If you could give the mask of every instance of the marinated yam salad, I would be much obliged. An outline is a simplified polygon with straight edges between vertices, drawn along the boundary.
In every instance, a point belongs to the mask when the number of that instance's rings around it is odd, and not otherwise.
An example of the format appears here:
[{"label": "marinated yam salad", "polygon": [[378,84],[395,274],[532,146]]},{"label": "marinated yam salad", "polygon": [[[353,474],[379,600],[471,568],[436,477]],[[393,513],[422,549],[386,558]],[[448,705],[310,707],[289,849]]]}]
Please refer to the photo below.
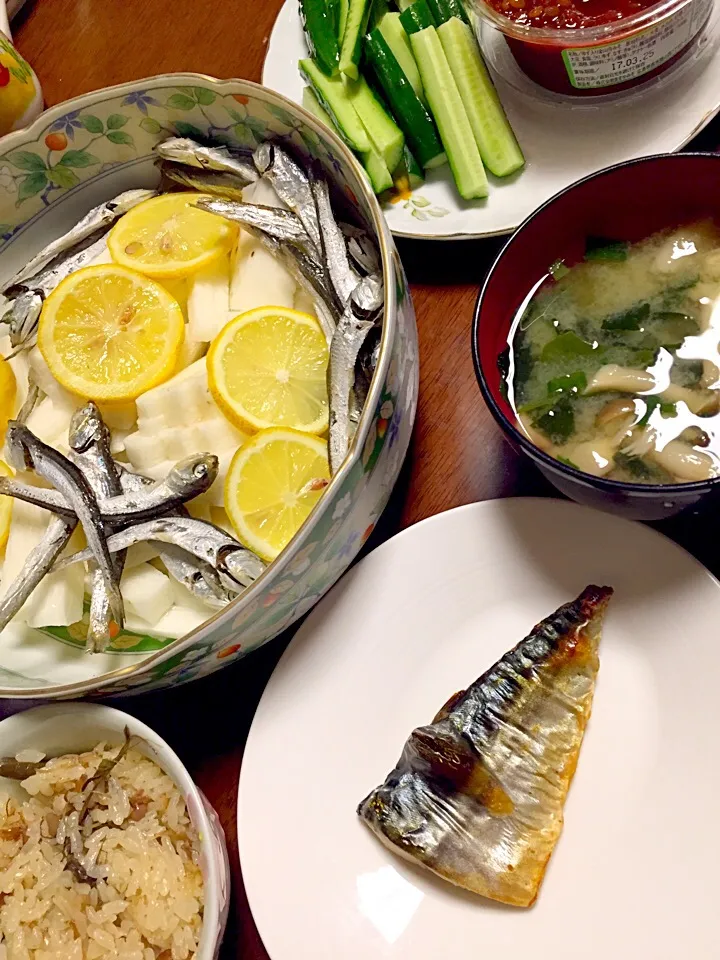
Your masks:
[{"label": "marinated yam salad", "polygon": [[0,630],[13,620],[35,627],[87,624],[86,645],[90,652],[104,651],[121,628],[168,638],[182,635],[244,591],[285,548],[311,511],[348,452],[378,359],[384,291],[379,254],[367,231],[335,220],[328,183],[317,171],[302,169],[286,151],[267,141],[249,156],[175,137],[157,146],[162,192],[134,189],[90,211],[69,233],[50,244],[5,284],[8,359],[0,361],[0,407],[7,465],[0,462],[0,545],[5,546],[0,602]]},{"label": "marinated yam salad", "polygon": [[636,244],[589,238],[584,261],[570,267],[557,260],[548,275],[526,299],[513,324],[508,352],[502,356],[508,394],[522,431],[540,448],[560,461],[594,475],[627,482],[666,484],[712,479],[720,473],[720,229],[709,221],[660,232]]}]

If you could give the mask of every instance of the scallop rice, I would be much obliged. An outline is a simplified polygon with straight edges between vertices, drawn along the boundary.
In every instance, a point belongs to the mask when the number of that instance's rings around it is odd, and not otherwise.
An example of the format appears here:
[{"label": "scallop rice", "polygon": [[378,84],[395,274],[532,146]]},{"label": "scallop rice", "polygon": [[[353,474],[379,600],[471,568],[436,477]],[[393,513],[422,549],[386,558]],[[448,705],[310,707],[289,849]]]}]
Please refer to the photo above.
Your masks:
[{"label": "scallop rice", "polygon": [[199,861],[199,841],[191,825],[183,796],[172,779],[128,742],[122,748],[99,745],[90,752],[45,761],[43,755],[28,750],[9,761],[0,761],[0,772],[20,781],[27,797],[19,801],[0,790],[0,960],[188,960],[196,955],[202,926],[203,884]]}]

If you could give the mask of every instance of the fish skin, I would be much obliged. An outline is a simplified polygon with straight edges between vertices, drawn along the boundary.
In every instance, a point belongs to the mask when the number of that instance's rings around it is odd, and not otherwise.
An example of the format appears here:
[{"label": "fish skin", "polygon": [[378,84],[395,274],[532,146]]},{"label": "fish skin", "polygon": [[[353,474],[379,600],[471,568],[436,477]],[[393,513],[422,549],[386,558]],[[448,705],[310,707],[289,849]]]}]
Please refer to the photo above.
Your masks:
[{"label": "fish skin", "polygon": [[85,477],[76,465],[53,448],[39,440],[27,427],[14,421],[10,421],[7,432],[7,445],[16,450],[22,448],[28,465],[40,476],[49,481],[71,506],[75,515],[81,524],[94,558],[101,570],[113,617],[121,628],[124,622],[124,607],[114,563],[106,544],[103,524],[96,498]]},{"label": "fish skin", "polygon": [[317,258],[317,251],[298,217],[291,211],[283,208],[223,199],[201,199],[195,205],[201,209],[238,223],[247,229],[258,230],[280,242],[292,244],[310,258]]},{"label": "fish skin", "polygon": [[[242,588],[255,580],[265,569],[265,563],[223,530],[208,522],[192,518],[166,516],[134,525],[110,536],[107,542],[109,551],[113,552],[147,540],[164,542],[178,546],[209,564],[217,571],[228,576]],[[55,569],[60,570],[74,563],[89,560],[90,550],[84,550],[65,558],[56,565]]]},{"label": "fish skin", "polygon": [[[98,407],[93,401],[89,401],[75,412],[71,419],[68,436],[69,444],[75,463],[84,474],[94,492],[99,499],[120,495],[122,491],[119,473],[110,452],[111,436]],[[91,653],[104,652],[110,643],[112,618],[109,598],[105,587],[102,571],[93,559],[89,565],[91,584],[91,594],[88,629],[86,639],[86,650]],[[120,581],[125,560],[125,552],[118,552],[113,558],[116,575]]]},{"label": "fish skin", "polygon": [[[218,460],[215,455],[202,453],[185,459],[176,464],[165,479],[157,483],[150,481],[150,485],[129,491],[123,483],[124,493],[101,500],[98,507],[101,519],[105,524],[118,525],[142,521],[171,511],[209,489],[217,476]],[[8,477],[0,477],[0,493],[14,497],[63,515],[73,515],[74,506],[60,490],[35,487]]]},{"label": "fish skin", "polygon": [[589,585],[576,600],[559,608],[469,687],[451,698],[429,725],[413,731],[393,772],[357,807],[360,818],[389,849],[465,889],[508,904],[527,907],[534,903],[563,823],[563,809],[590,714],[599,661],[597,652],[603,615],[613,589]]},{"label": "fish skin", "polygon": [[138,204],[156,195],[156,190],[138,189],[126,191],[92,209],[73,227],[69,231],[46,246],[8,280],[0,291],[4,294],[13,287],[20,285],[33,278],[57,257],[63,254],[102,229],[109,226],[118,218]]},{"label": "fish skin", "polygon": [[189,189],[238,201],[242,201],[244,187],[241,181],[233,174],[215,170],[194,168],[164,160],[158,160],[156,164],[164,177]]},{"label": "fish skin", "polygon": [[254,163],[261,176],[269,182],[282,201],[298,216],[317,252],[321,254],[323,248],[318,219],[318,213],[309,178],[304,170],[291,158],[289,154],[277,145],[268,140],[257,147],[253,156]]},{"label": "fish skin", "polygon": [[333,215],[328,183],[323,179],[317,179],[312,182],[312,190],[315,201],[322,242],[323,254],[334,290],[342,306],[348,303],[351,295],[362,279],[351,266],[349,262],[345,239]]},{"label": "fish skin", "polygon": [[205,146],[189,138],[171,137],[157,144],[154,149],[155,153],[164,160],[168,160],[202,169],[231,173],[248,185],[258,180],[258,173],[252,164],[233,154],[224,146]]},{"label": "fish skin", "polygon": [[359,418],[362,406],[353,400],[352,395],[356,377],[356,365],[359,354],[365,340],[375,325],[375,319],[357,304],[375,303],[378,297],[378,283],[375,277],[366,277],[355,288],[334,332],[330,345],[327,378],[329,401],[329,420],[328,449],[330,468],[333,475],[338,471],[347,454],[353,430],[351,412],[355,406],[355,423]]}]

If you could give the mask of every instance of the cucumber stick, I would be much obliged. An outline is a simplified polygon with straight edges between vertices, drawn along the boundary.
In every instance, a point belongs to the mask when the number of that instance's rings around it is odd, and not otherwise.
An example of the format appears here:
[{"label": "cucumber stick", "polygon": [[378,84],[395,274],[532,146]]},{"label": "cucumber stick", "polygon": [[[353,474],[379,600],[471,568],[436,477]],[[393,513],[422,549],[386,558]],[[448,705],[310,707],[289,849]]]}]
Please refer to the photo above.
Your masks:
[{"label": "cucumber stick", "polygon": [[426,102],[419,71],[412,52],[409,39],[400,21],[400,14],[396,12],[389,12],[379,21],[378,28],[387,44],[419,99],[424,103]]},{"label": "cucumber stick", "polygon": [[393,181],[397,190],[402,193],[408,190],[412,191],[424,183],[424,175],[423,171],[410,151],[406,144],[403,151],[403,157],[400,164],[393,174]]},{"label": "cucumber stick", "polygon": [[416,1],[406,8],[401,14],[400,21],[407,34],[410,35],[428,27],[436,25],[429,7],[425,0],[414,0]]},{"label": "cucumber stick", "polygon": [[438,127],[458,191],[464,199],[481,198],[488,195],[487,178],[469,119],[437,31],[434,27],[428,27],[410,35],[411,46],[417,62],[428,101]]},{"label": "cucumber stick", "polygon": [[345,84],[340,76],[327,77],[311,59],[304,59],[299,62],[300,71],[309,83],[321,104],[330,116],[345,142],[357,153],[363,155],[369,152],[372,146],[365,128],[349,99]]},{"label": "cucumber stick", "polygon": [[375,193],[379,194],[393,187],[393,179],[388,168],[383,159],[375,149],[371,149],[362,159],[363,165],[370,180],[372,186]]},{"label": "cucumber stick", "polygon": [[454,17],[440,26],[437,31],[461,96],[484,164],[497,177],[507,176],[522,168],[525,162],[523,154],[507,118],[482,58],[470,26]]},{"label": "cucumber stick", "polygon": [[339,0],[300,0],[300,11],[309,51],[322,72],[329,76],[337,74],[340,60],[340,52],[337,35],[339,14],[340,14]]},{"label": "cucumber stick", "polygon": [[329,114],[322,105],[311,87],[307,86],[303,88],[302,102],[302,106],[317,119],[338,134],[338,129]]},{"label": "cucumber stick", "polygon": [[389,171],[393,171],[401,160],[404,140],[402,131],[376,98],[363,76],[357,80],[344,82],[349,104],[354,108],[372,143],[382,158]]},{"label": "cucumber stick", "polygon": [[381,32],[377,28],[366,37],[365,53],[366,59],[372,68],[381,90],[406,139],[409,146],[420,165],[424,167],[438,162],[438,158],[443,154],[443,148],[435,125],[426,108],[417,96],[387,44]]},{"label": "cucumber stick", "polygon": [[347,21],[349,4],[349,0],[339,0],[337,38],[340,45],[344,37]]},{"label": "cucumber stick", "polygon": [[347,17],[339,60],[339,69],[341,73],[357,81],[359,74],[358,66],[361,56],[363,39],[366,31],[371,5],[371,0],[349,0]]},{"label": "cucumber stick", "polygon": [[445,23],[454,16],[466,22],[467,17],[461,0],[426,0],[435,21],[439,25]]},{"label": "cucumber stick", "polygon": [[396,0],[396,5],[399,11],[403,12],[410,6],[411,6],[414,0]]},{"label": "cucumber stick", "polygon": [[[391,188],[393,184],[392,176],[384,160],[372,143],[353,107],[350,103],[345,85],[339,77],[333,78],[324,77],[311,61],[301,61],[301,71],[313,86],[304,87],[302,101],[303,106],[318,119],[339,135],[358,155],[367,173],[374,191],[379,194]],[[342,124],[336,117],[343,118]],[[322,104],[327,104],[328,109]]]},{"label": "cucumber stick", "polygon": [[371,0],[371,8],[368,23],[368,28],[371,30],[378,26],[379,23],[386,14],[389,13],[389,7],[388,0]]}]

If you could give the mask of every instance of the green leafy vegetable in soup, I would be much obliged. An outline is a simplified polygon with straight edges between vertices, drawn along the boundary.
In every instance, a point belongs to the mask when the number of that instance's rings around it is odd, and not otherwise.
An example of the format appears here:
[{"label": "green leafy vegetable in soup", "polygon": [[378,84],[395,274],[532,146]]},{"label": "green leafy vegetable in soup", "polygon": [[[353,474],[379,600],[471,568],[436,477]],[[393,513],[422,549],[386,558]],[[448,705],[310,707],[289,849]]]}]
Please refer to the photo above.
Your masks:
[{"label": "green leafy vegetable in soup", "polygon": [[548,276],[515,319],[508,342],[510,351],[503,363],[507,395],[521,427],[533,442],[563,463],[592,474],[628,482],[651,484],[706,480],[720,474],[720,226],[704,221],[658,233],[636,244],[608,238],[588,237],[584,259],[572,267],[558,259],[548,268]]}]

